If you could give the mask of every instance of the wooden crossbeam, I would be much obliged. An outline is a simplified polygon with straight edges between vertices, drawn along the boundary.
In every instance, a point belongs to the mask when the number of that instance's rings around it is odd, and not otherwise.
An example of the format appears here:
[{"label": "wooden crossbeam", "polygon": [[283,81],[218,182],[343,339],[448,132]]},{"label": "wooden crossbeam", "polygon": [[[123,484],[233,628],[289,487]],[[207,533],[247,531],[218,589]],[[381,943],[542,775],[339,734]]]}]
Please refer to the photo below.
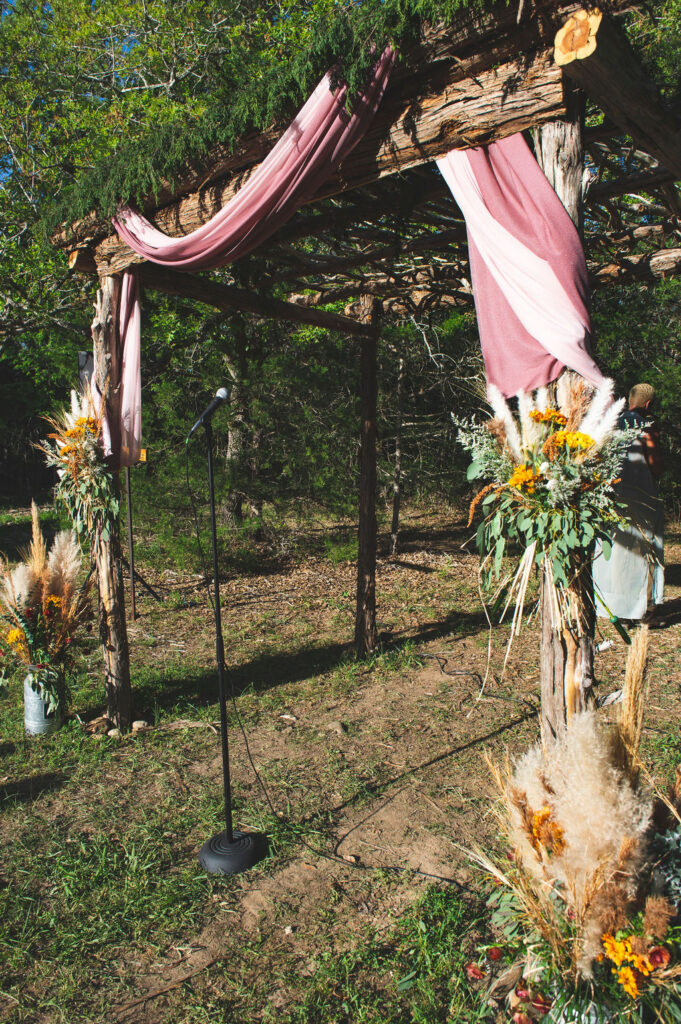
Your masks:
[{"label": "wooden crossbeam", "polygon": [[[381,109],[374,124],[336,176],[326,184],[315,200],[343,192],[432,160],[453,148],[480,145],[564,115],[562,75],[547,52],[509,62],[462,80],[457,64],[443,69],[425,92],[405,98],[398,94]],[[190,195],[158,212],[152,221],[165,233],[183,236],[208,220],[238,191],[247,178],[241,175]],[[75,267],[86,271],[94,264],[100,276],[119,272],[141,260],[114,234],[75,257]]]},{"label": "wooden crossbeam", "polygon": [[623,33],[611,18],[596,10],[579,10],[567,20],[555,37],[555,58],[558,65],[602,109],[609,119],[630,135],[641,149],[657,158],[677,179],[681,178],[681,130],[677,116],[665,108],[654,85]]},{"label": "wooden crossbeam", "polygon": [[246,291],[205,278],[166,269],[146,262],[139,270],[140,283],[146,287],[169,294],[188,298],[227,311],[235,309],[264,318],[273,318],[317,326],[347,335],[362,338],[366,336],[368,328],[350,317],[322,310],[308,308],[258,293]]}]

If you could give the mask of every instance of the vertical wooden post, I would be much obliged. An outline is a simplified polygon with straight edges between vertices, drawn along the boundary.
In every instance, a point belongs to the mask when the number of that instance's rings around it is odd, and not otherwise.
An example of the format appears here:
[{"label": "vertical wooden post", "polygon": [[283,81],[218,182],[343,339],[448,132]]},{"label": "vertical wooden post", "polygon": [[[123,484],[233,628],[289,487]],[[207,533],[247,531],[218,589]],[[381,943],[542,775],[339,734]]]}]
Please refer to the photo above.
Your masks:
[{"label": "vertical wooden post", "polygon": [[[571,599],[576,625],[575,630],[559,629],[551,610],[546,565],[541,573],[540,590],[541,639],[540,645],[541,725],[544,743],[554,740],[567,725],[571,715],[585,707],[593,684],[593,656],[595,621],[591,567],[591,552],[576,554],[574,561],[574,580]],[[583,157],[582,134],[582,95],[566,81],[565,85],[568,113],[567,119],[549,123],[535,133],[536,155],[544,172],[581,234],[583,208],[582,195]]]},{"label": "vertical wooden post", "polygon": [[128,555],[130,587],[130,596],[131,616],[134,623],[137,616],[136,611],[135,578],[134,555],[134,544],[132,518],[132,508],[130,467],[126,465],[125,470],[126,496],[127,528],[128,538]]},{"label": "vertical wooden post", "polygon": [[[120,729],[129,728],[132,718],[132,708],[128,643],[125,612],[123,573],[119,522],[118,518],[112,523],[109,539],[102,538],[101,530],[97,530],[93,542],[93,552],[97,568],[99,592],[99,628],[103,651],[107,706],[107,716]],[[121,282],[119,276],[108,276],[100,281],[92,327],[95,382],[101,394],[106,396],[108,409],[115,411],[118,400],[118,383],[120,376],[117,313]],[[121,490],[116,477],[116,491]],[[111,416],[112,427],[116,419]]]},{"label": "vertical wooden post", "polygon": [[356,617],[355,624],[355,648],[360,658],[374,651],[377,645],[375,580],[376,574],[377,534],[376,505],[377,373],[377,320],[381,305],[370,296],[365,295],[360,298],[360,315],[362,322],[375,327],[374,331],[361,339],[360,374],[361,433],[358,544]]},{"label": "vertical wooden post", "polygon": [[564,79],[564,92],[567,110],[566,119],[547,123],[535,132],[536,157],[545,174],[581,235],[583,216],[582,188],[583,168],[582,118],[583,106],[583,95],[568,80]]},{"label": "vertical wooden post", "polygon": [[401,495],[401,478],[402,452],[401,448],[402,430],[402,405],[405,370],[405,363],[404,358],[400,357],[397,383],[396,400],[396,421],[395,458],[393,476],[393,503],[391,529],[391,537],[390,553],[393,557],[397,552]]}]

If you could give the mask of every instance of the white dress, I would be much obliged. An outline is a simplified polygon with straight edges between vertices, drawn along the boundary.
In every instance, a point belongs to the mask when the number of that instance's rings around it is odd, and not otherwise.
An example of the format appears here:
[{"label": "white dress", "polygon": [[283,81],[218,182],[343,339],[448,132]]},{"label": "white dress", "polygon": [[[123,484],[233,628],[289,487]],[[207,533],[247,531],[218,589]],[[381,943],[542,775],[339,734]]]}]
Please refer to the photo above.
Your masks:
[{"label": "white dress", "polygon": [[[663,507],[654,478],[646,461],[643,438],[638,438],[630,449],[621,471],[621,482],[617,488],[618,497],[626,502],[631,522],[630,527],[615,534],[610,558],[606,560],[600,545],[596,546],[593,565],[593,577],[597,611],[600,616],[637,620],[642,619],[651,604],[662,604],[664,586]],[[644,425],[646,420],[637,410],[626,412],[622,419],[622,425],[631,426]]]}]

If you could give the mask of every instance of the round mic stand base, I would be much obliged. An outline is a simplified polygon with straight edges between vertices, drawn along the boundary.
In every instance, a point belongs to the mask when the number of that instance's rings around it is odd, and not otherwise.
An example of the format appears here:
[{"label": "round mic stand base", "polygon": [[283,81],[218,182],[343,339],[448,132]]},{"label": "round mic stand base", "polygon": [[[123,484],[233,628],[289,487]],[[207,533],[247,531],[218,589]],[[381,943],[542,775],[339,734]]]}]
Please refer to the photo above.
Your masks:
[{"label": "round mic stand base", "polygon": [[230,875],[246,871],[265,857],[267,853],[267,840],[263,834],[234,831],[230,842],[226,830],[213,836],[204,843],[198,858],[201,867],[210,874]]}]

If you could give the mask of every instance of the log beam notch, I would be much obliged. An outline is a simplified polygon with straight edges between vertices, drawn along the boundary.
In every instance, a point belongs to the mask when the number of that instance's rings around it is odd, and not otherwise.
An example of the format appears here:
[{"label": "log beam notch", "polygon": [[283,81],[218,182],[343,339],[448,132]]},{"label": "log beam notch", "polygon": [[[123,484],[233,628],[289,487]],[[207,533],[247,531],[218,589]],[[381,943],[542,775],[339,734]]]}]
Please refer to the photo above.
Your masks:
[{"label": "log beam notch", "polygon": [[676,118],[666,110],[653,84],[623,33],[611,18],[595,9],[590,11],[582,10],[572,15],[556,34],[554,54],[557,65],[600,107],[609,119],[632,137],[641,149],[657,158],[666,169],[681,179],[681,129]]},{"label": "log beam notch", "polygon": [[380,304],[373,296],[363,295],[360,300],[360,319],[373,330],[362,339],[360,359],[360,413],[361,417],[357,589],[355,627],[355,649],[358,657],[364,657],[375,650],[378,642],[376,622],[376,569],[377,547],[376,491],[377,395],[377,345],[378,325],[381,309]]},{"label": "log beam notch", "polygon": [[[105,539],[97,528],[93,541],[93,553],[97,570],[99,593],[99,627],[104,659],[107,711],[107,717],[121,730],[129,729],[132,719],[132,706],[128,640],[126,623],[122,556],[118,517],[111,525],[109,537]],[[117,320],[118,298],[121,282],[119,277],[106,277],[100,283],[95,306],[95,316],[91,327],[93,342],[95,382],[101,394],[106,396],[108,409],[114,409],[118,398],[117,382],[120,378],[118,325]],[[115,474],[116,487],[119,480]]]},{"label": "log beam notch", "polygon": [[[564,115],[562,74],[548,53],[542,52],[506,62],[467,77],[462,75],[459,64],[454,63],[438,71],[435,79],[415,95],[398,90],[379,112],[371,128],[353,151],[351,158],[310,202],[349,191],[365,184],[428,162],[454,148],[481,145]],[[193,193],[159,210],[151,220],[159,229],[172,236],[187,234],[209,220],[237,193],[253,170],[255,165],[248,170]],[[73,251],[84,250],[82,256],[71,257],[86,273],[95,270],[101,276],[117,273],[142,260],[116,235],[112,235],[92,245],[85,241]]]}]

